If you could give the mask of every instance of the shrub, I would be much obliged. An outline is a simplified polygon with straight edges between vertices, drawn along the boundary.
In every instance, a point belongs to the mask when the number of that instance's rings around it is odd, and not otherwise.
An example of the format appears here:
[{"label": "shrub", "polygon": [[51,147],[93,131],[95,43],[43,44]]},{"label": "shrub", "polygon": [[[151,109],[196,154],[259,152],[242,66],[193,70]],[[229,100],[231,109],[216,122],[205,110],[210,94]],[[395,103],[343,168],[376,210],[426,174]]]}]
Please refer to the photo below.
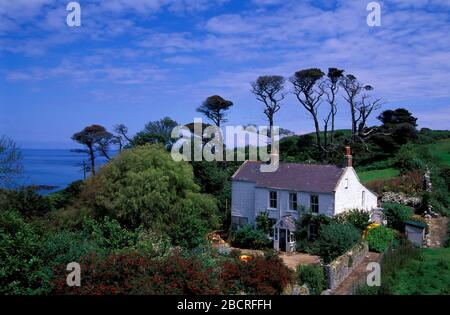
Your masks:
[{"label": "shrub", "polygon": [[210,269],[204,267],[200,260],[192,256],[186,257],[178,253],[172,255],[162,260],[158,260],[135,253],[128,253],[119,255],[109,255],[105,257],[97,255],[84,256],[81,261],[81,267],[83,271],[82,286],[70,288],[66,284],[66,273],[64,268],[57,269],[53,283],[53,294],[96,295],[114,295],[118,294],[149,295],[164,295],[173,294],[184,295],[207,294],[216,294],[220,293],[217,285],[216,276]]},{"label": "shrub", "polygon": [[356,227],[359,231],[363,232],[366,228],[370,223],[370,212],[365,210],[356,209],[352,209],[339,214],[333,218],[335,221],[341,223],[349,223]]},{"label": "shrub", "polygon": [[297,280],[299,285],[307,285],[310,290],[310,294],[314,295],[318,295],[327,288],[327,280],[324,268],[319,265],[299,265],[297,268]]},{"label": "shrub", "polygon": [[271,232],[273,225],[271,221],[267,212],[261,212],[256,218],[256,225],[258,230],[263,231],[265,234],[269,234]]},{"label": "shrub", "polygon": [[222,266],[222,271],[219,276],[221,280],[223,294],[239,294],[243,293],[261,295],[270,295],[281,294],[286,286],[292,281],[292,273],[278,256],[274,255],[266,257],[258,256],[247,262],[243,262],[238,260],[224,262]]},{"label": "shrub", "polygon": [[97,175],[89,178],[83,186],[79,197],[64,213],[63,217],[67,217],[77,225],[81,225],[85,217],[96,218],[107,216],[115,219],[127,228],[135,229],[142,225],[151,230],[158,231],[171,238],[174,244],[189,247],[196,247],[204,237],[206,233],[218,228],[219,220],[218,210],[215,199],[210,195],[200,193],[200,189],[194,181],[192,167],[187,163],[175,162],[171,157],[160,145],[146,145],[123,151],[100,170]]},{"label": "shrub", "polygon": [[368,235],[366,239],[369,245],[369,250],[376,252],[384,252],[392,243],[396,236],[396,231],[392,229],[382,226],[380,226],[369,230]]},{"label": "shrub", "polygon": [[52,205],[50,201],[47,197],[42,196],[36,192],[34,188],[28,187],[23,187],[16,190],[0,190],[0,210],[14,210],[19,212],[19,213],[28,217],[35,216],[41,216],[53,209]]},{"label": "shrub", "polygon": [[0,294],[5,295],[19,295],[42,294],[46,294],[50,291],[49,282],[51,271],[39,255],[42,237],[32,224],[26,222],[22,216],[16,211],[4,211],[0,216]]},{"label": "shrub", "polygon": [[271,242],[268,238],[266,234],[262,231],[255,229],[250,225],[247,225],[242,227],[233,233],[232,240],[232,245],[240,248],[255,249],[263,249],[267,248],[271,246]]},{"label": "shrub", "polygon": [[353,246],[360,238],[360,232],[353,225],[346,223],[340,223],[334,222],[328,225],[322,225],[320,229],[319,236],[312,247],[315,254],[319,255],[326,264],[343,254]]},{"label": "shrub", "polygon": [[409,207],[401,204],[393,203],[384,203],[383,206],[384,210],[383,212],[384,216],[387,221],[388,227],[393,228],[399,231],[403,232],[405,228],[404,223],[411,218],[413,214],[413,210]]}]

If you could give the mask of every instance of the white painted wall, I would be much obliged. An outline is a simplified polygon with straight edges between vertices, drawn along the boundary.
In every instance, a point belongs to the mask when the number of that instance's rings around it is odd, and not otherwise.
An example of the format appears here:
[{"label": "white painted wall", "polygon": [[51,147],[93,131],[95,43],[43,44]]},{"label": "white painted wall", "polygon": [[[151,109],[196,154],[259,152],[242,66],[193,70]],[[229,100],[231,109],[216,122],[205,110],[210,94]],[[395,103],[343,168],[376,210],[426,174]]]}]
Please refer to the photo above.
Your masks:
[{"label": "white painted wall", "polygon": [[[369,190],[363,185],[361,183],[354,169],[350,167],[347,168],[342,176],[340,181],[337,186],[335,196],[336,194],[335,205],[336,203],[335,214],[338,214],[344,211],[352,209],[358,209],[371,210],[377,207],[377,196]],[[365,203],[363,206],[363,200],[363,190],[365,193]]]},{"label": "white painted wall", "polygon": [[255,220],[255,203],[254,205],[255,197],[255,183],[240,181],[232,181],[232,202],[231,206],[232,216],[239,216],[248,218],[248,224],[254,224]]}]

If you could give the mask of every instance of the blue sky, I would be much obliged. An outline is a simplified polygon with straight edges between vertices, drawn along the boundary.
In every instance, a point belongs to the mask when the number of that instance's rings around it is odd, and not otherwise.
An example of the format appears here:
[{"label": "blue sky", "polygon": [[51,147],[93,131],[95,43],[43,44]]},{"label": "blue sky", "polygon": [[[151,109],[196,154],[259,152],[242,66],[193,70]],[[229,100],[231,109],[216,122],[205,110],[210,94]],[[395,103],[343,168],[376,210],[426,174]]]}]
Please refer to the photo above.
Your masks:
[{"label": "blue sky", "polygon": [[[375,94],[385,100],[384,109],[406,107],[418,117],[420,126],[448,130],[450,113],[450,0],[399,0],[379,1],[382,6],[382,27],[370,28],[366,22],[368,1],[356,0],[313,1],[283,0],[79,0],[82,10],[81,27],[72,29],[66,25],[66,6],[69,1],[51,0],[0,0],[0,133],[12,137],[24,148],[74,148],[69,136],[87,125],[97,123],[109,128],[118,123],[127,124],[132,133],[141,129],[146,122],[169,116],[181,123],[187,123],[199,116],[195,110],[207,96],[218,94],[236,103],[229,115],[229,124],[267,124],[261,106],[250,92],[250,83],[260,75],[275,74],[289,77],[297,70],[313,67],[339,67],[355,75],[362,81],[375,87]],[[312,123],[304,109],[289,95],[275,119],[276,124],[298,133],[312,131]],[[348,109],[341,100],[337,128],[349,128]]]}]

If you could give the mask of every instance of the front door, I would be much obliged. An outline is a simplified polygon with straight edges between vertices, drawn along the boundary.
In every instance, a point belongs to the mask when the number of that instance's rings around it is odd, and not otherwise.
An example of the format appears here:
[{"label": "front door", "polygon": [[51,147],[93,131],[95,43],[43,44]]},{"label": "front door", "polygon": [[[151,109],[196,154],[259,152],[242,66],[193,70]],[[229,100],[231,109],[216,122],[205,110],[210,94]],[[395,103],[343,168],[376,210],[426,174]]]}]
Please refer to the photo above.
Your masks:
[{"label": "front door", "polygon": [[279,245],[280,251],[286,251],[286,238],[287,236],[286,229],[280,229],[279,232]]}]

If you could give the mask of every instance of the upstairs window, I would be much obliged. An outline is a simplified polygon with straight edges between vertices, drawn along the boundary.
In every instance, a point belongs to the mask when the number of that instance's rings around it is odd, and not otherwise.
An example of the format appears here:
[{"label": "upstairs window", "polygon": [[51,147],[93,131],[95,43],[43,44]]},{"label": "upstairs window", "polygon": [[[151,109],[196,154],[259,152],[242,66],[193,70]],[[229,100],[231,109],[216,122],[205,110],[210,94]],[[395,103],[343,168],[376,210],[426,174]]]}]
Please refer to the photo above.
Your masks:
[{"label": "upstairs window", "polygon": [[277,207],[277,192],[275,191],[270,191],[269,194],[269,208],[274,209],[278,208]]},{"label": "upstairs window", "polygon": [[294,211],[298,210],[297,209],[297,193],[290,193],[289,196],[289,210]]},{"label": "upstairs window", "polygon": [[310,198],[310,204],[311,212],[314,213],[319,213],[319,197],[316,195],[311,195]]},{"label": "upstairs window", "polygon": [[345,189],[348,189],[349,187],[349,180],[347,177],[345,180]]}]

